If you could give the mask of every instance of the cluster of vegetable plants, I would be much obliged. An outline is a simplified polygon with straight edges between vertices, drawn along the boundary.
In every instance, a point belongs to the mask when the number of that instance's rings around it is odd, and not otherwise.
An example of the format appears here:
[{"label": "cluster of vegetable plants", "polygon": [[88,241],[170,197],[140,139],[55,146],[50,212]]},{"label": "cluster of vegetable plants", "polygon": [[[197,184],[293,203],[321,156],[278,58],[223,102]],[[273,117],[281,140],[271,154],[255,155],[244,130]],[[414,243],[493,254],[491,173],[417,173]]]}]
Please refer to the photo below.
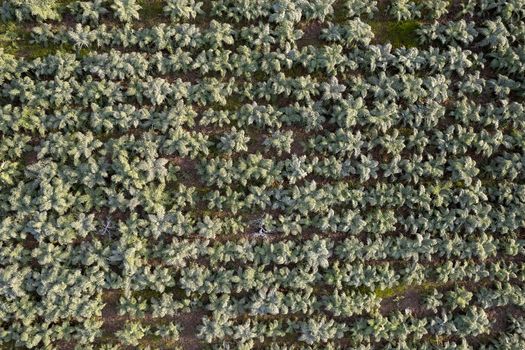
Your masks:
[{"label": "cluster of vegetable plants", "polygon": [[186,349],[247,350],[380,349],[471,350],[525,349],[525,0],[0,0],[0,349]]}]

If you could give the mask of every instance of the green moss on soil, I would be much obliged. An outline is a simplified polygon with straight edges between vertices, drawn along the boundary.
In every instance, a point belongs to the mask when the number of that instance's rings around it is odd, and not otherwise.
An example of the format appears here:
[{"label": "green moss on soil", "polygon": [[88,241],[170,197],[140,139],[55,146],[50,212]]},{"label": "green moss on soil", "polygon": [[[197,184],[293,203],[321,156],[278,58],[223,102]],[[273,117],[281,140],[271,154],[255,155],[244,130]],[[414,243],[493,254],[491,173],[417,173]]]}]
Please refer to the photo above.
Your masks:
[{"label": "green moss on soil", "polygon": [[408,284],[402,284],[389,288],[382,289],[378,289],[374,290],[374,294],[378,297],[383,299],[401,295],[405,293],[410,289],[416,290],[420,292],[424,292],[437,287],[439,284],[432,282],[426,282],[418,285]]},{"label": "green moss on soil", "polygon": [[344,22],[347,18],[348,11],[345,6],[345,1],[341,0],[337,0],[333,5],[334,12],[332,15],[332,21],[336,23],[340,23]]},{"label": "green moss on soil", "polygon": [[142,7],[139,13],[141,22],[151,23],[157,22],[164,14],[163,10],[165,3],[161,0],[142,0],[138,2]]},{"label": "green moss on soil", "polygon": [[376,41],[380,43],[391,43],[395,47],[414,47],[418,46],[418,42],[416,32],[420,25],[419,21],[411,20],[405,21],[370,21],[369,24],[371,26],[376,38]]}]

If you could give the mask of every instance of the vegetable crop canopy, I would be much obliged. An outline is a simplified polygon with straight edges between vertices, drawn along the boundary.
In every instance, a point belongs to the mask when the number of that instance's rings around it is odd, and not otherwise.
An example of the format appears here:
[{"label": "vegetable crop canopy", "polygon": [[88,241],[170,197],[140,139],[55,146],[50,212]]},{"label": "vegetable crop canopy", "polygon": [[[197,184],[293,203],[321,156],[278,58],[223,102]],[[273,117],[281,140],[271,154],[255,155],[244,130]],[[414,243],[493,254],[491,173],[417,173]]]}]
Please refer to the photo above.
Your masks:
[{"label": "vegetable crop canopy", "polygon": [[0,0],[0,349],[212,349],[216,350],[413,349],[525,349],[525,0]]}]

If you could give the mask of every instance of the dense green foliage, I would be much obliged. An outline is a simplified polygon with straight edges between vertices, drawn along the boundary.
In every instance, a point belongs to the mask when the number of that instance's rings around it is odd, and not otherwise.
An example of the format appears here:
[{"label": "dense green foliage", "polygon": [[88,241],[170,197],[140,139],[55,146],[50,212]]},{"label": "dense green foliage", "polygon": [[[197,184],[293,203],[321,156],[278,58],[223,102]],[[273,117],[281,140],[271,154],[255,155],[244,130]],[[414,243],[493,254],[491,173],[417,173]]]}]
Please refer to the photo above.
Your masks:
[{"label": "dense green foliage", "polygon": [[0,349],[363,349],[525,349],[525,0],[84,0],[80,1],[0,0]]}]

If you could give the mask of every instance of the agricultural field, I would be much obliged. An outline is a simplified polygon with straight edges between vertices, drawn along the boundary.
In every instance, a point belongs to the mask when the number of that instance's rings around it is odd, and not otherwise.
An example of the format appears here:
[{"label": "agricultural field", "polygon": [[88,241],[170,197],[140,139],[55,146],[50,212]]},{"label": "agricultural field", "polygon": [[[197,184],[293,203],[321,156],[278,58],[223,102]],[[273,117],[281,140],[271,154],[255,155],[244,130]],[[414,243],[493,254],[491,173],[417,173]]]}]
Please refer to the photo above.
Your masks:
[{"label": "agricultural field", "polygon": [[417,350],[525,350],[525,0],[0,0],[0,349],[314,350]]}]

